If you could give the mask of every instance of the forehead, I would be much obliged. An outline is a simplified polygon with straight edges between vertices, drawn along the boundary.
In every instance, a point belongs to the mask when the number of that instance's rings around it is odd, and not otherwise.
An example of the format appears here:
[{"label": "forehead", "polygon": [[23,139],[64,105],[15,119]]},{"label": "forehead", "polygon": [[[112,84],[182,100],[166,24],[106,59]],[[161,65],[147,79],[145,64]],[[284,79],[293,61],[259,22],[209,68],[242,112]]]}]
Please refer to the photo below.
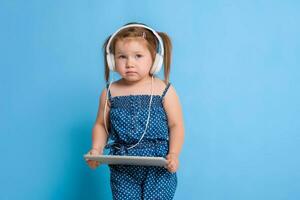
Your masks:
[{"label": "forehead", "polygon": [[145,39],[141,38],[126,38],[124,39],[120,39],[116,41],[115,48],[116,51],[148,51],[147,41]]}]

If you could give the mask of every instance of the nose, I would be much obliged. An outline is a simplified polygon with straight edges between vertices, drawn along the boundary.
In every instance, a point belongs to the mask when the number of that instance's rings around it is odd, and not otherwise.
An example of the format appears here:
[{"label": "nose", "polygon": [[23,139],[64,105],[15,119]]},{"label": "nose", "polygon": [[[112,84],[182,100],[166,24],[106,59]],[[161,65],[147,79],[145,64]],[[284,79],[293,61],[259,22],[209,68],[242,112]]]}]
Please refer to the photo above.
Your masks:
[{"label": "nose", "polygon": [[128,57],[126,63],[126,67],[129,68],[133,67],[133,59],[130,57]]}]

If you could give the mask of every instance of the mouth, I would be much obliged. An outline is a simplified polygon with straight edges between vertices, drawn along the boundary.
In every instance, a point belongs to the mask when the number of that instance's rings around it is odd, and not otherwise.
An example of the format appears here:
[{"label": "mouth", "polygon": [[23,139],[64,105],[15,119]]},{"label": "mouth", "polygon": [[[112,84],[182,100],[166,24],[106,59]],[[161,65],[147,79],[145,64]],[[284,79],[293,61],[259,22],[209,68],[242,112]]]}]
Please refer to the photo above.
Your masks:
[{"label": "mouth", "polygon": [[125,73],[131,75],[132,74],[136,74],[136,72],[132,72],[130,71]]}]

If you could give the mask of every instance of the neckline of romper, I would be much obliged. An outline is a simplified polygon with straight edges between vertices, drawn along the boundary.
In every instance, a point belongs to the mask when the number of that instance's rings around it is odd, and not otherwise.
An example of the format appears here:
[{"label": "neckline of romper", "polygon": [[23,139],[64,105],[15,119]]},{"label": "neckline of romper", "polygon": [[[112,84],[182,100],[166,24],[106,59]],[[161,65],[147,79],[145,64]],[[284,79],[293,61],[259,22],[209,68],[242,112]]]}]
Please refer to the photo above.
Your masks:
[{"label": "neckline of romper", "polygon": [[[111,96],[110,90],[108,90],[108,97],[112,107],[127,107],[128,105],[132,105],[132,103],[136,100],[140,100],[141,102],[141,106],[145,106],[149,105],[149,101],[151,96],[151,94],[143,94],[125,95],[115,96]],[[153,96],[152,101],[152,105],[161,105],[162,103],[162,101],[168,90],[171,84],[169,83],[168,83],[165,88],[162,94],[163,95],[155,94]],[[108,89],[108,85],[109,87],[108,83],[106,87]]]}]

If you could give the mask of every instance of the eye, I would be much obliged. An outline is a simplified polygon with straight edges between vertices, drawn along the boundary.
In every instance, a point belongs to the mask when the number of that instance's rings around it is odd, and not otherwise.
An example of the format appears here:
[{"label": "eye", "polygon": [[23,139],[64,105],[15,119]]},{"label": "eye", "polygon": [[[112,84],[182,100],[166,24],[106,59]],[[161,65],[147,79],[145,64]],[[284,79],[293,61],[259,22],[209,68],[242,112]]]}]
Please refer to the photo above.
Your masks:
[{"label": "eye", "polygon": [[118,58],[121,59],[125,59],[127,57],[124,55],[119,55]]},{"label": "eye", "polygon": [[144,56],[141,54],[136,54],[136,58],[142,58]]}]

